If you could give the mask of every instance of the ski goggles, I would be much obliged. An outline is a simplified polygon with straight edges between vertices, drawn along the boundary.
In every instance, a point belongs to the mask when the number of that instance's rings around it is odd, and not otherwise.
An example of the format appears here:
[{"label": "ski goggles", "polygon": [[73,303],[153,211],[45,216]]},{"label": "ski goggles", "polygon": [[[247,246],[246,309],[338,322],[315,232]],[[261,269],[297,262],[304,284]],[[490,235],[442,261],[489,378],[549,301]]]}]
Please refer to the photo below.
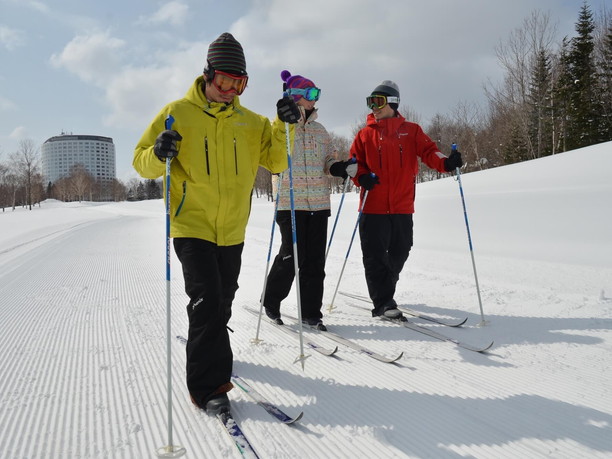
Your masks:
[{"label": "ski goggles", "polygon": [[389,103],[399,103],[399,98],[394,96],[374,95],[366,97],[366,103],[368,108],[372,109],[381,109]]},{"label": "ski goggles", "polygon": [[245,89],[247,85],[248,80],[248,76],[238,76],[217,70],[215,70],[212,82],[216,89],[220,91],[221,93],[226,94],[233,90],[237,95],[241,95]]},{"label": "ski goggles", "polygon": [[307,101],[317,101],[320,97],[321,89],[314,87],[310,87],[308,88],[290,88],[286,91],[288,95],[296,95],[304,97]]}]

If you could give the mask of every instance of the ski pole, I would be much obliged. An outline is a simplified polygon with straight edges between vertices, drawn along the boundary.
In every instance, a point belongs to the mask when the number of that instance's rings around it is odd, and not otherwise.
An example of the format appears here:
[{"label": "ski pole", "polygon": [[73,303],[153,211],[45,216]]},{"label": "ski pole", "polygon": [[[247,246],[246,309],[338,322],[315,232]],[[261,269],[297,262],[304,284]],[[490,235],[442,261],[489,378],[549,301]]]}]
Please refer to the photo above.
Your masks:
[{"label": "ski pole", "polygon": [[278,211],[278,204],[280,196],[280,191],[282,183],[283,177],[282,173],[279,178],[278,182],[274,212],[272,223],[270,240],[264,279],[263,290],[260,301],[260,308],[255,338],[251,339],[252,343],[257,344],[263,341],[259,339],[259,334],[264,304],[263,304],[267,287],[267,279],[271,257],[275,228],[276,219]]},{"label": "ski pole", "polygon": [[[332,242],[335,231],[343,204],[346,192],[348,188],[350,178],[345,179],[342,195],[339,206],[334,223],[326,251],[325,256],[325,261],[326,261]],[[355,158],[351,159],[356,161]]]},{"label": "ski pole", "polygon": [[294,260],[294,265],[297,299],[298,324],[299,336],[300,354],[293,363],[300,361],[302,365],[302,369],[304,369],[306,357],[304,353],[303,338],[300,285],[298,256],[296,223],[294,197],[292,166],[291,150],[290,143],[289,123],[285,121],[286,146],[287,150],[289,177],[290,204],[291,212],[292,239]]},{"label": "ski pole", "polygon": [[[362,202],[361,207],[359,211],[357,219],[351,238],[343,264],[340,274],[339,279],[334,292],[331,302],[328,309],[330,314],[334,308],[334,303],[339,287],[340,283],[349,255],[356,232],[364,209],[366,201],[368,196],[369,190],[366,190]],[[376,174],[371,173],[373,177]]]},{"label": "ski pole", "polygon": [[[166,243],[166,317],[167,345],[166,349],[167,353],[167,376],[168,440],[168,444],[157,449],[157,457],[179,457],[185,454],[186,450],[184,447],[173,444],[172,415],[172,389],[171,348],[171,270],[170,261],[171,257],[170,246],[170,182],[171,162],[172,158],[166,157],[165,183]],[[174,122],[174,117],[169,114],[165,121],[165,129],[170,131]]]},{"label": "ski pole", "polygon": [[[479,304],[481,316],[481,321],[478,326],[486,325],[487,323],[484,316],[482,303],[476,267],[473,248],[466,207],[463,189],[461,179],[460,167],[456,167],[456,173],[457,179],[459,186],[463,209],[465,222],[466,226],[473,270],[475,278],[475,282]],[[451,151],[453,152],[457,151],[457,146],[454,142],[451,147]]]}]

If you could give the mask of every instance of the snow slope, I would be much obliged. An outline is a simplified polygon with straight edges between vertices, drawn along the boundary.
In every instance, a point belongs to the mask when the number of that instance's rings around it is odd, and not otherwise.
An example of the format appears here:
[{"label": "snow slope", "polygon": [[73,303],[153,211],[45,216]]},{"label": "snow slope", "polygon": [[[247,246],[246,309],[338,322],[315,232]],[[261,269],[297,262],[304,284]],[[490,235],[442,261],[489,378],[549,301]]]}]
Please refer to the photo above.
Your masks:
[{"label": "snow slope", "polygon": [[[306,413],[296,426],[282,426],[236,388],[231,393],[234,415],[262,458],[321,457],[505,458],[526,457],[583,458],[612,457],[612,217],[611,198],[612,142],[556,156],[462,176],[487,326],[477,327],[481,320],[458,185],[453,177],[418,185],[415,221],[415,245],[400,279],[396,301],[428,314],[449,319],[469,318],[464,328],[451,328],[413,321],[472,345],[496,341],[488,354],[477,354],[398,326],[372,319],[365,304],[339,295],[335,299],[336,309],[323,320],[333,331],[385,355],[405,354],[396,364],[386,364],[341,345],[333,358],[306,349],[306,367],[293,363],[300,351],[297,338],[284,334],[263,320],[259,331],[260,345],[250,343],[257,333],[257,320],[243,308],[256,308],[263,283],[274,206],[264,199],[254,199],[231,328],[236,373],[289,414]],[[164,209],[161,201],[103,204],[46,202],[32,211],[20,209],[0,214],[0,456],[8,458],[148,458],[167,443],[164,226]],[[238,453],[216,421],[192,407],[184,383],[184,346],[173,339],[174,440],[186,448],[188,458],[238,457]],[[328,260],[325,305],[330,303],[346,258],[340,289],[366,295],[358,236],[347,259],[347,249],[357,214],[357,194],[346,196]],[[179,262],[173,257],[172,285],[173,335],[185,335],[187,326],[182,278]],[[337,345],[323,336],[309,332],[304,336],[328,348]],[[294,291],[281,309],[288,315],[297,315]],[[340,199],[336,194],[330,228]]]}]

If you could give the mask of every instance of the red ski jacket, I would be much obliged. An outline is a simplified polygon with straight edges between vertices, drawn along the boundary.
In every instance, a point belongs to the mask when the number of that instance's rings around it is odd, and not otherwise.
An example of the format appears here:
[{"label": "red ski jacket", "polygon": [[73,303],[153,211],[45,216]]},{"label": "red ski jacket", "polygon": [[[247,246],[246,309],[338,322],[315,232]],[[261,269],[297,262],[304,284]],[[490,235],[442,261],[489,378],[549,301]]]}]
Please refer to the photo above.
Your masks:
[{"label": "red ski jacket", "polygon": [[[349,153],[357,159],[358,171],[353,181],[359,187],[358,178],[363,174],[374,172],[378,177],[380,182],[369,192],[363,212],[367,214],[414,214],[416,178],[418,171],[417,155],[428,167],[445,173],[444,164],[445,156],[439,150],[436,144],[423,131],[419,125],[405,120],[402,115],[376,121],[373,115],[369,113],[366,126],[357,133]],[[361,189],[360,209],[365,191]]]}]

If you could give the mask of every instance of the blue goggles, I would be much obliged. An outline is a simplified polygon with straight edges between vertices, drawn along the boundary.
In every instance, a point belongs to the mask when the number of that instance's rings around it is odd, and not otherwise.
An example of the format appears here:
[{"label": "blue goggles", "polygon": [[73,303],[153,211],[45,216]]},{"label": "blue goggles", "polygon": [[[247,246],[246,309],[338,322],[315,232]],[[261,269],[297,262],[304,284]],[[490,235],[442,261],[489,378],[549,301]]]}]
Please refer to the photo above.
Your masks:
[{"label": "blue goggles", "polygon": [[317,101],[320,97],[321,89],[315,87],[303,88],[305,89],[297,88],[290,88],[286,90],[288,95],[296,95],[304,97],[307,101]]}]

